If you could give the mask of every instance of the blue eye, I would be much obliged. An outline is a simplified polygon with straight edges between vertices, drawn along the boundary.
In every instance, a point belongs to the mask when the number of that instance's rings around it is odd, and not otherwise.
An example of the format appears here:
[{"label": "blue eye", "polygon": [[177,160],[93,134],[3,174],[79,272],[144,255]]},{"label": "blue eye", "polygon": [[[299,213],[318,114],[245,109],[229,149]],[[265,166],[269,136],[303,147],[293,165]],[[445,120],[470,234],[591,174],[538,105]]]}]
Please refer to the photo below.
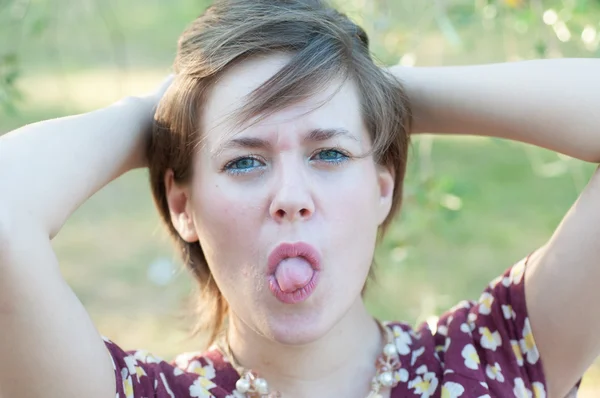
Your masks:
[{"label": "blue eye", "polygon": [[264,166],[264,164],[257,159],[252,157],[244,157],[233,160],[224,167],[224,170],[230,173],[235,174],[247,173],[257,168]]},{"label": "blue eye", "polygon": [[339,163],[347,160],[349,157],[343,153],[337,150],[331,149],[327,149],[321,151],[316,154],[316,160],[332,163]]}]

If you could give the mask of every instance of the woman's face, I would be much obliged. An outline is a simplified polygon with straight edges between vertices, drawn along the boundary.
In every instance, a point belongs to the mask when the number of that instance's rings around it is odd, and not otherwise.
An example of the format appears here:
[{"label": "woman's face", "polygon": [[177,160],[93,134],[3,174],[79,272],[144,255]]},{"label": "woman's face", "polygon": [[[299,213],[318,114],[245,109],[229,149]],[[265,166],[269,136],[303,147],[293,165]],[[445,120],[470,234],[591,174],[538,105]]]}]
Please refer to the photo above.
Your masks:
[{"label": "woman's face", "polygon": [[334,82],[309,99],[273,114],[254,125],[231,132],[235,125],[227,117],[244,104],[247,95],[273,75],[290,60],[287,55],[272,55],[245,61],[228,70],[216,84],[207,100],[202,122],[204,144],[195,158],[193,178],[186,207],[193,221],[195,238],[199,240],[214,278],[230,306],[233,316],[258,333],[285,344],[301,344],[316,340],[328,331],[355,306],[361,305],[361,292],[371,266],[378,228],[390,211],[394,179],[388,170],[375,164],[371,156],[359,157],[370,150],[370,138],[362,122],[358,94],[352,82]]}]

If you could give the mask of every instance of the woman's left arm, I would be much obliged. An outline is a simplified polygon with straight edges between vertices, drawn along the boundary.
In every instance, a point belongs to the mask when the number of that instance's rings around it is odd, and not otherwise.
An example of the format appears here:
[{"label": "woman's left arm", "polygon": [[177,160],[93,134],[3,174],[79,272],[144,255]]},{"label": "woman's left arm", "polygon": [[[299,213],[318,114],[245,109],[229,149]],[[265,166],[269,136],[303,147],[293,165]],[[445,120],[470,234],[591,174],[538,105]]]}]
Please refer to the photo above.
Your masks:
[{"label": "woman's left arm", "polygon": [[[394,67],[390,70],[403,82],[413,109],[414,132],[449,133],[493,136],[529,143],[591,162],[600,162],[600,59],[562,59],[479,66],[419,68]],[[596,172],[589,184],[565,217],[550,240],[530,258],[526,276],[526,296],[530,321],[546,374],[549,397],[564,397],[600,353],[600,172]]]},{"label": "woman's left arm", "polygon": [[557,59],[474,66],[408,68],[394,67],[390,70],[404,83],[413,109],[413,133],[435,133],[464,134],[499,137],[529,143],[587,161],[600,163],[600,59]]}]

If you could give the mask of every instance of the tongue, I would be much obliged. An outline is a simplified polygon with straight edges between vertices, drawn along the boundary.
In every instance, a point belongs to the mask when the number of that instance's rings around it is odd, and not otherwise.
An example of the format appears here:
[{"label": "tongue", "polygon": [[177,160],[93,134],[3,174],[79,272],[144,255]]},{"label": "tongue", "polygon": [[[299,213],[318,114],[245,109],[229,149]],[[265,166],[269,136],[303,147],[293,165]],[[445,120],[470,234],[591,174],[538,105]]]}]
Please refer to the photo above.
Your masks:
[{"label": "tongue", "polygon": [[275,273],[275,277],[281,290],[286,293],[293,292],[306,286],[310,282],[314,272],[311,266],[304,258],[298,257],[294,257],[283,260],[279,265]]}]

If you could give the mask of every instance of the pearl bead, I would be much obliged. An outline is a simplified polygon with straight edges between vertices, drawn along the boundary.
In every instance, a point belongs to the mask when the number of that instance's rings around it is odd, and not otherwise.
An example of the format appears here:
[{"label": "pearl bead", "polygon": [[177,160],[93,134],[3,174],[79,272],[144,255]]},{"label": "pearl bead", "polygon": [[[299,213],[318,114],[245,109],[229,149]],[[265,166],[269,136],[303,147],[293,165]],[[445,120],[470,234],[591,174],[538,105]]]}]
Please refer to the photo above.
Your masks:
[{"label": "pearl bead", "polygon": [[388,387],[392,386],[393,382],[393,376],[391,372],[385,372],[380,375],[379,376],[379,380],[382,385],[386,387]]},{"label": "pearl bead", "polygon": [[269,390],[268,385],[265,379],[259,378],[258,378],[254,381],[254,385],[258,393],[264,395],[268,394]]},{"label": "pearl bead", "polygon": [[250,388],[250,383],[247,379],[243,378],[240,378],[236,383],[236,389],[241,393],[247,393]]},{"label": "pearl bead", "polygon": [[384,354],[389,357],[397,354],[397,350],[395,345],[390,343],[391,344],[386,344],[384,347]]}]

